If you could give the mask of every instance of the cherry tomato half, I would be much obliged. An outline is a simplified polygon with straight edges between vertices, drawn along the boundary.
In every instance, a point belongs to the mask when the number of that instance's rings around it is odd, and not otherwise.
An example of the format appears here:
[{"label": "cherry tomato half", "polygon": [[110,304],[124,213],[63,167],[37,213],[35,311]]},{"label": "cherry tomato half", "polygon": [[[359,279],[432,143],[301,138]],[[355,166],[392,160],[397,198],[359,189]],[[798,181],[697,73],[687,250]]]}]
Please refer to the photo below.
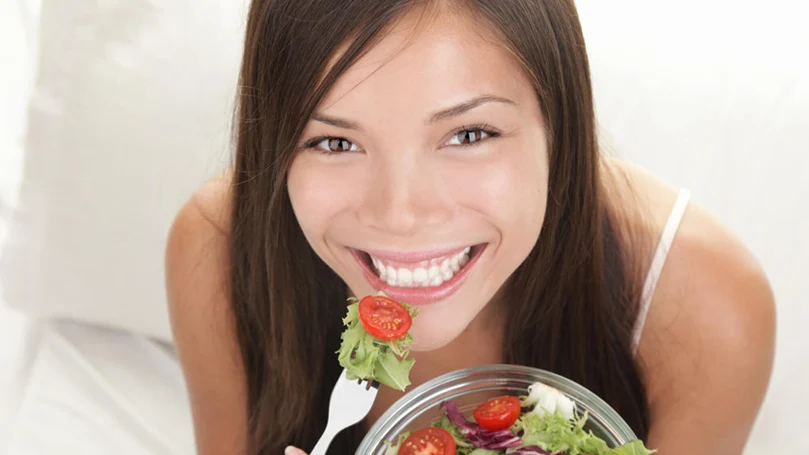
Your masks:
[{"label": "cherry tomato half", "polygon": [[521,405],[519,398],[512,396],[504,396],[489,400],[479,405],[473,412],[473,416],[476,422],[487,430],[496,431],[509,428],[519,418]]},{"label": "cherry tomato half", "polygon": [[426,427],[418,430],[414,432],[403,441],[398,453],[400,455],[456,455],[456,445],[452,436],[444,429],[432,427]]},{"label": "cherry tomato half", "polygon": [[392,299],[385,296],[366,296],[360,300],[358,309],[360,321],[367,332],[374,337],[380,340],[386,341],[393,340],[400,338],[407,334],[412,324],[412,319],[408,310],[400,303]]}]

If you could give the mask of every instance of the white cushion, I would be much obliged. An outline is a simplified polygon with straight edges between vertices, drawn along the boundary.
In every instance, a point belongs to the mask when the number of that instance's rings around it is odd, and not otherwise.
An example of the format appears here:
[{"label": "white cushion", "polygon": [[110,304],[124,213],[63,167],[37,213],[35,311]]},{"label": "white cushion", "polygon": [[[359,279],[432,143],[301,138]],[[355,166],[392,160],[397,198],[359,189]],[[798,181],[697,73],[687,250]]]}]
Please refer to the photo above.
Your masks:
[{"label": "white cushion", "polygon": [[8,455],[40,455],[57,453],[91,455],[123,454],[132,455],[182,455],[195,453],[193,429],[190,406],[182,372],[174,354],[166,345],[144,337],[80,324],[64,323],[46,323],[41,326],[41,338],[35,350],[28,382],[20,399],[20,410],[10,431],[8,450]]},{"label": "white cushion", "polygon": [[103,324],[170,339],[163,283],[163,261],[165,238],[173,216],[192,191],[230,161],[230,121],[238,71],[245,10],[244,3],[227,0],[189,0],[162,2],[139,0],[43,0],[41,13],[39,66],[30,107],[27,146],[19,205],[14,215],[0,270],[6,302],[26,312]]}]

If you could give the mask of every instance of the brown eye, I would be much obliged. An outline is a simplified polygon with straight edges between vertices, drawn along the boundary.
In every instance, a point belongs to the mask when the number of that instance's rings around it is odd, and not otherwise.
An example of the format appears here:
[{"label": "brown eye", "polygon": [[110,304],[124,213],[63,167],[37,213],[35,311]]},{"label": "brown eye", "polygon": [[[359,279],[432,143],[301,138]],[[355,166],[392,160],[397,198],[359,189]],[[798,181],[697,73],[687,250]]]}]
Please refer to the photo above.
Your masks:
[{"label": "brown eye", "polygon": [[338,153],[358,151],[359,147],[355,144],[345,138],[333,137],[329,137],[313,141],[310,146],[324,153]]},{"label": "brown eye", "polygon": [[333,138],[328,140],[328,150],[331,152],[339,152],[350,151],[352,144],[348,141],[344,139],[340,138]]},{"label": "brown eye", "polygon": [[484,133],[479,130],[469,130],[461,133],[460,140],[461,144],[470,144],[478,141],[482,139]]},{"label": "brown eye", "polygon": [[447,145],[460,145],[462,146],[475,144],[489,137],[495,136],[496,135],[480,128],[471,128],[467,129],[461,130],[454,134],[446,144]]}]

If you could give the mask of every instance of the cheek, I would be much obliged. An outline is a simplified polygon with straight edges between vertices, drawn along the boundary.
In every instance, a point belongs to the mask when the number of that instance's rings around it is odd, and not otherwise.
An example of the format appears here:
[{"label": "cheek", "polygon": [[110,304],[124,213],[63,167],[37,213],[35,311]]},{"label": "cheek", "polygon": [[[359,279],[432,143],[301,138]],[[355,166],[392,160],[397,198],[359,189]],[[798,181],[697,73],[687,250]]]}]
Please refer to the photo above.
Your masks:
[{"label": "cheek", "polygon": [[312,245],[317,249],[317,244],[327,228],[328,222],[340,209],[338,205],[340,198],[335,198],[333,194],[341,194],[340,186],[346,183],[340,179],[336,179],[333,172],[325,172],[324,166],[319,166],[310,159],[304,156],[295,158],[290,169],[287,182],[289,197],[295,215],[305,235]]},{"label": "cheek", "polygon": [[456,197],[463,198],[465,205],[482,214],[493,223],[502,235],[523,231],[527,233],[537,232],[543,221],[547,198],[548,165],[544,149],[514,145],[509,149],[502,148],[495,153],[496,158],[488,161],[484,166],[476,167],[473,172],[465,177],[464,191],[459,191]]}]

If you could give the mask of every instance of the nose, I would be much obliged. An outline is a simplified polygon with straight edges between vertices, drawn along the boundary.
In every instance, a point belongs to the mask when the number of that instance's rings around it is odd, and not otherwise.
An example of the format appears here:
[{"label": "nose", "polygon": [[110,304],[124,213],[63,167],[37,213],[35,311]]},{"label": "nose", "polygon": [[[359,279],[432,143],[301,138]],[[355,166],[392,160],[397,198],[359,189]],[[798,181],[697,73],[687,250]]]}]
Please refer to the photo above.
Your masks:
[{"label": "nose", "polygon": [[358,211],[360,220],[363,224],[392,235],[404,237],[415,235],[430,227],[446,222],[451,217],[451,207],[447,191],[442,191],[443,184],[439,172],[427,163],[420,163],[416,160],[395,159],[377,163],[368,177],[365,194]]}]

